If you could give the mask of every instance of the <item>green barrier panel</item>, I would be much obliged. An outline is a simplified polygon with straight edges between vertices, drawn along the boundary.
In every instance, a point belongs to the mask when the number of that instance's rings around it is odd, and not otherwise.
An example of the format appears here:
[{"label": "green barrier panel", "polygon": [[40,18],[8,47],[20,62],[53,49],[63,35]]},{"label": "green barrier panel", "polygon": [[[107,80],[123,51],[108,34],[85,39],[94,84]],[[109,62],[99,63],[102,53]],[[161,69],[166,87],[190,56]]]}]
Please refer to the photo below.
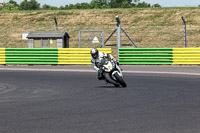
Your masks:
[{"label": "green barrier panel", "polygon": [[23,58],[21,57],[26,58],[56,58],[59,56],[56,54],[6,54],[6,57],[9,58]]},{"label": "green barrier panel", "polygon": [[121,48],[118,50],[123,51],[168,51],[172,52],[172,48]]},{"label": "green barrier panel", "polygon": [[155,62],[124,62],[119,64],[124,65],[170,65],[173,63],[171,62],[157,62],[159,63]]},{"label": "green barrier panel", "polygon": [[158,59],[158,57],[162,58],[171,57],[171,54],[119,54],[120,58],[129,58],[127,57],[133,58],[131,57],[140,58],[145,58],[143,57],[148,58],[149,56],[149,58],[153,57],[157,57]]},{"label": "green barrier panel", "polygon": [[14,65],[12,64],[21,65],[49,65],[54,64],[52,65],[57,64],[59,63],[55,62],[6,62],[6,64],[9,64]]},{"label": "green barrier panel", "polygon": [[58,51],[58,49],[56,48],[6,48],[6,51]]},{"label": "green barrier panel", "polygon": [[33,59],[27,58],[29,59],[6,59],[7,62],[56,62],[59,60],[55,59],[44,59],[46,58],[42,59]]},{"label": "green barrier panel", "polygon": [[135,53],[139,54],[144,53],[165,53],[172,54],[172,51],[119,51],[119,54],[123,53],[121,54],[128,53]]},{"label": "green barrier panel", "polygon": [[6,51],[6,54],[56,54],[59,52],[55,51]]},{"label": "green barrier panel", "polygon": [[173,56],[172,48],[120,48],[119,51],[119,63],[122,64],[159,64],[172,64],[173,62],[173,61],[172,54]]},{"label": "green barrier panel", "polygon": [[58,64],[58,49],[56,48],[6,48],[5,51],[6,55],[6,59],[5,60],[6,64]]}]

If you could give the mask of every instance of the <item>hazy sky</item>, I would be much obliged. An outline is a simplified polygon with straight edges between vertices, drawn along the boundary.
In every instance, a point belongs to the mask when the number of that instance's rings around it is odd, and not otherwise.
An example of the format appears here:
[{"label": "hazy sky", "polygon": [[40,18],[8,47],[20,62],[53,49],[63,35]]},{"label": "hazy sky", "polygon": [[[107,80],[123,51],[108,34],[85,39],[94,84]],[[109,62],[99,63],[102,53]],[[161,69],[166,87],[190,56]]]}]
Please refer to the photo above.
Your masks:
[{"label": "hazy sky", "polygon": [[[200,5],[200,0],[144,0],[146,2],[152,4],[159,3],[161,6],[166,7],[179,7],[192,6],[196,6]],[[62,5],[64,6],[66,5],[80,3],[86,2],[89,3],[92,1],[90,0],[37,0],[37,2],[41,4],[41,5],[46,4],[59,7]],[[18,2],[18,4],[22,2],[24,0],[14,0]],[[4,0],[4,2],[8,2],[10,0]],[[143,1],[143,0],[139,0],[142,1]]]}]

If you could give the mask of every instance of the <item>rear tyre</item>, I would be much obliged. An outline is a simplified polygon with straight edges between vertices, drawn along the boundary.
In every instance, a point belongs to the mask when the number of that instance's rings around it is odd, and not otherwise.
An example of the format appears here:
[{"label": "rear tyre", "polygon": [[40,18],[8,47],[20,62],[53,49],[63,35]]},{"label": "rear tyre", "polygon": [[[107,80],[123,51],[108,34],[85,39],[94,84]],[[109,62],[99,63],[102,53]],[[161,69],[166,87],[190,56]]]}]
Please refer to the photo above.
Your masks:
[{"label": "rear tyre", "polygon": [[126,83],[125,82],[121,76],[120,77],[118,73],[115,73],[114,75],[116,79],[122,86],[123,87],[127,87]]}]

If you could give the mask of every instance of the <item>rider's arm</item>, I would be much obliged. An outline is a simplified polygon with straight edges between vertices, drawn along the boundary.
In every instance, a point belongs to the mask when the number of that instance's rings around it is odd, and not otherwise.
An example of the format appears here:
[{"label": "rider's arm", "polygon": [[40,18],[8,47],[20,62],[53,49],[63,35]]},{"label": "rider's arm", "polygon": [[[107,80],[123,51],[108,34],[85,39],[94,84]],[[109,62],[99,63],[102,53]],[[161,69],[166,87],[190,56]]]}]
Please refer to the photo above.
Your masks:
[{"label": "rider's arm", "polygon": [[95,64],[94,60],[92,58],[91,62],[95,70],[98,71],[99,69]]},{"label": "rider's arm", "polygon": [[110,59],[111,60],[116,61],[116,59],[110,54],[103,53],[103,56]]},{"label": "rider's arm", "polygon": [[107,54],[111,60],[116,61],[116,60],[111,54]]}]

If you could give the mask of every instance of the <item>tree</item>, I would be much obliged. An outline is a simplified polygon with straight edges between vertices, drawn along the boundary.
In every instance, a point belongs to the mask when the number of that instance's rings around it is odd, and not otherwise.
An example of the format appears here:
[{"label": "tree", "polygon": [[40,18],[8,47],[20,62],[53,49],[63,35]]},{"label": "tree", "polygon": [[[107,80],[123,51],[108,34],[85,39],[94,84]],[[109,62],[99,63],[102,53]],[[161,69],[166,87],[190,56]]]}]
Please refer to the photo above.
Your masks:
[{"label": "tree", "polygon": [[130,3],[127,1],[123,1],[121,5],[122,8],[131,8],[132,7]]},{"label": "tree", "polygon": [[65,9],[69,9],[69,6],[67,5],[65,5]]},{"label": "tree", "polygon": [[21,2],[19,8],[20,6],[20,10],[30,10],[30,9],[29,5],[30,7],[28,0],[25,0]]},{"label": "tree", "polygon": [[21,2],[20,7],[21,10],[35,10],[40,8],[40,4],[35,0],[29,0],[31,1],[25,0]]},{"label": "tree", "polygon": [[127,8],[131,7],[132,0],[111,0],[109,4],[111,8],[119,8],[124,7],[122,8]]},{"label": "tree", "polygon": [[55,6],[51,6],[50,10],[58,10],[59,8]]},{"label": "tree", "polygon": [[84,9],[91,9],[91,5],[88,3],[81,3],[81,8]]},{"label": "tree", "polygon": [[95,8],[96,9],[101,9],[101,2],[98,0],[92,0],[90,4],[93,9]]},{"label": "tree", "polygon": [[81,4],[80,3],[76,3],[74,6],[75,9],[81,9]]},{"label": "tree", "polygon": [[35,0],[30,0],[29,4],[30,6],[30,10],[36,10],[40,8],[40,4]]},{"label": "tree", "polygon": [[161,4],[160,6],[157,2],[157,4],[152,5],[152,8],[161,8]]},{"label": "tree", "polygon": [[45,3],[42,7],[42,9],[46,10],[50,10],[51,8],[51,6],[46,4]]},{"label": "tree", "polygon": [[4,4],[4,9],[7,10],[18,10],[18,6],[17,8],[14,4],[6,3],[8,4]]},{"label": "tree", "polygon": [[146,8],[151,7],[151,5],[145,2],[141,2],[143,3],[138,3],[137,7],[142,8]]},{"label": "tree", "polygon": [[120,2],[122,1],[116,0],[111,0],[109,4],[110,7],[113,8],[117,8],[121,7]]},{"label": "tree", "polygon": [[140,1],[141,0],[134,0],[134,3],[137,5]]},{"label": "tree", "polygon": [[74,9],[74,5],[73,4],[69,4],[68,9]]},{"label": "tree", "polygon": [[137,5],[135,3],[131,3],[131,7],[136,7]]},{"label": "tree", "polygon": [[64,6],[60,6],[59,9],[61,10],[65,10],[65,7]]},{"label": "tree", "polygon": [[12,0],[11,0],[6,4],[12,4],[16,7],[19,6],[16,1]]}]

